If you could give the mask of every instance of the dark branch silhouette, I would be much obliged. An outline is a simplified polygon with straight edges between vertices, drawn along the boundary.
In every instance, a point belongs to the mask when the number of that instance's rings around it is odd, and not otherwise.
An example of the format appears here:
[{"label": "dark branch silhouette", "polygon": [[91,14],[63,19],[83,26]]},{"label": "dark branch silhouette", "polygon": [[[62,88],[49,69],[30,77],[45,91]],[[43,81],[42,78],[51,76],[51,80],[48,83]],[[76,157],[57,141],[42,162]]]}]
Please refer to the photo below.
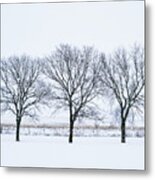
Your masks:
[{"label": "dark branch silhouette", "polygon": [[32,118],[35,118],[36,114],[36,109],[38,108],[38,104],[41,103],[46,103],[45,96],[46,98],[49,93],[49,91],[46,87],[45,83],[40,80],[39,79],[41,68],[40,64],[37,60],[33,60],[29,57],[25,56],[17,57],[18,56],[13,56],[5,60],[2,60],[1,65],[1,78],[2,82],[1,87],[1,96],[2,110],[5,111],[9,110],[10,111],[16,116],[16,141],[19,141],[19,134],[20,126],[22,119],[24,116],[28,116]]},{"label": "dark branch silhouette", "polygon": [[100,64],[99,63],[98,53],[94,49],[90,47],[83,47],[83,49],[79,49],[75,47],[72,47],[68,45],[60,45],[52,55],[48,57],[45,61],[45,65],[44,72],[52,81],[52,87],[54,90],[53,95],[53,99],[57,101],[59,108],[63,107],[67,107],[69,112],[70,133],[69,138],[69,142],[72,143],[73,139],[73,132],[74,124],[78,117],[85,117],[89,115],[95,115],[95,108],[90,108],[93,100],[97,95],[97,88]]},{"label": "dark branch silhouette", "polygon": [[111,92],[113,96],[117,101],[119,105],[120,109],[121,127],[121,142],[125,143],[125,138],[126,134],[125,131],[126,121],[129,114],[131,108],[140,108],[141,104],[142,106],[144,102],[144,87],[145,83],[144,66],[144,52],[143,48],[140,47],[135,45],[130,52],[128,52],[124,49],[118,49],[114,54],[114,55],[109,57],[109,59],[105,58],[105,56],[103,53],[101,56],[102,67],[100,79],[102,85],[101,90],[106,88]]}]

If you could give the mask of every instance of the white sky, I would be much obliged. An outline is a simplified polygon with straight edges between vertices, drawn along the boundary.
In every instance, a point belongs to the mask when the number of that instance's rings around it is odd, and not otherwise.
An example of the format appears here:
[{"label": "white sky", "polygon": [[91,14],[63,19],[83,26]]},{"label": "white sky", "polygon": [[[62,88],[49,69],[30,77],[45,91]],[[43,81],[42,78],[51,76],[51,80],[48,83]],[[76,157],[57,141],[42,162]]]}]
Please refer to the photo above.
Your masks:
[{"label": "white sky", "polygon": [[[109,52],[120,46],[130,47],[134,42],[144,44],[144,1],[127,1],[123,2],[114,2],[68,3],[21,4],[6,4],[1,6],[1,56],[5,57],[16,54],[19,55],[25,53],[32,56],[40,56],[48,55],[55,46],[61,43],[67,43],[78,46],[85,45],[92,45],[96,48],[105,52]],[[51,115],[51,111],[48,109],[43,109],[41,119],[41,123],[47,121],[52,123],[52,119],[58,122],[63,121],[68,122],[68,112],[66,111]],[[7,114],[2,117],[2,122],[10,121],[11,117]],[[101,109],[105,109],[104,105]]]},{"label": "white sky", "polygon": [[1,50],[2,56],[9,56],[15,54],[21,54],[25,53],[34,56],[41,56],[49,54],[51,50],[53,50],[55,46],[61,43],[68,43],[79,46],[84,45],[93,45],[98,49],[107,52],[111,51],[119,46],[130,46],[135,42],[143,44],[144,42],[144,1],[127,1],[123,2],[108,2],[74,3],[55,3],[33,4],[8,4],[2,5],[1,12]]}]

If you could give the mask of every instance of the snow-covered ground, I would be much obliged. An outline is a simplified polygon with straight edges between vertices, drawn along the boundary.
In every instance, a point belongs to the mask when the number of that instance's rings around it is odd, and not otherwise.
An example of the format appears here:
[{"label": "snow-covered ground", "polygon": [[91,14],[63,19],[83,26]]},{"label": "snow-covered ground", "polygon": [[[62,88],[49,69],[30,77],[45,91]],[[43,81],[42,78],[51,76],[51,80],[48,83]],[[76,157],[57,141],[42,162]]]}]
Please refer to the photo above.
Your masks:
[{"label": "snow-covered ground", "polygon": [[120,137],[111,138],[109,137],[75,137],[73,144],[68,144],[68,137],[37,136],[21,136],[21,142],[14,142],[15,135],[11,135],[1,134],[1,166],[32,167],[46,167],[69,168],[88,168],[111,169],[135,169],[144,170],[144,138],[127,138],[127,142],[124,144],[120,143]]}]

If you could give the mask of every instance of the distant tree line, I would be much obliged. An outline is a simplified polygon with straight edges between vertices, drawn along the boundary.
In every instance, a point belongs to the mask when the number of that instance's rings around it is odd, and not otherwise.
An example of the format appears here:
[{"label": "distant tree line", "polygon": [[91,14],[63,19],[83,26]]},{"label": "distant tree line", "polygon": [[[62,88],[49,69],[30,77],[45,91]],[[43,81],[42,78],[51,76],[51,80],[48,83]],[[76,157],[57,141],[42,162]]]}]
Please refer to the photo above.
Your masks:
[{"label": "distant tree line", "polygon": [[87,47],[85,46],[81,48],[73,47],[67,44],[61,44],[48,56],[41,59],[34,59],[26,55],[20,56],[13,56],[1,60],[1,99],[2,111],[10,111],[16,116],[16,141],[19,141],[20,127],[21,122],[24,116],[28,116],[32,118],[36,117],[38,108],[43,104],[50,106],[50,101],[55,102],[55,108],[63,108],[67,109],[69,116],[69,143],[73,143],[73,137],[74,123],[79,118],[98,118],[98,112],[96,107],[94,104],[94,99],[98,96],[102,98],[106,97],[110,100],[116,101],[119,107],[119,115],[121,122],[121,142],[125,144],[126,138],[126,124],[130,111],[135,108],[137,110],[144,108],[144,89],[145,83],[144,60],[144,49],[139,45],[135,45],[129,50],[122,48],[117,49],[113,54],[107,55],[96,50],[92,47]]}]

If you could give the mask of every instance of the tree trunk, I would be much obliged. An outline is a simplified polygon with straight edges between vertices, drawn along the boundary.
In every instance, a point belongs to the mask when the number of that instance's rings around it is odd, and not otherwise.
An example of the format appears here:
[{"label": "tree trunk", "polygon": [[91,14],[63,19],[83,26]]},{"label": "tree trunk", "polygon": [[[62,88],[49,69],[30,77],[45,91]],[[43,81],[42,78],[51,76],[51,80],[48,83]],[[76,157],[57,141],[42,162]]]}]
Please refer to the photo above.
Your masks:
[{"label": "tree trunk", "polygon": [[123,118],[121,126],[121,143],[125,143],[126,141],[126,133],[125,120]]},{"label": "tree trunk", "polygon": [[74,123],[72,119],[70,122],[69,138],[69,143],[72,143],[73,141],[73,133]]},{"label": "tree trunk", "polygon": [[16,141],[20,141],[19,135],[20,133],[20,126],[21,118],[17,118],[16,123]]},{"label": "tree trunk", "polygon": [[72,101],[70,98],[69,111],[69,116],[70,120],[69,118],[70,123],[69,132],[69,143],[72,143],[73,141],[73,129],[74,123],[72,109]]}]

